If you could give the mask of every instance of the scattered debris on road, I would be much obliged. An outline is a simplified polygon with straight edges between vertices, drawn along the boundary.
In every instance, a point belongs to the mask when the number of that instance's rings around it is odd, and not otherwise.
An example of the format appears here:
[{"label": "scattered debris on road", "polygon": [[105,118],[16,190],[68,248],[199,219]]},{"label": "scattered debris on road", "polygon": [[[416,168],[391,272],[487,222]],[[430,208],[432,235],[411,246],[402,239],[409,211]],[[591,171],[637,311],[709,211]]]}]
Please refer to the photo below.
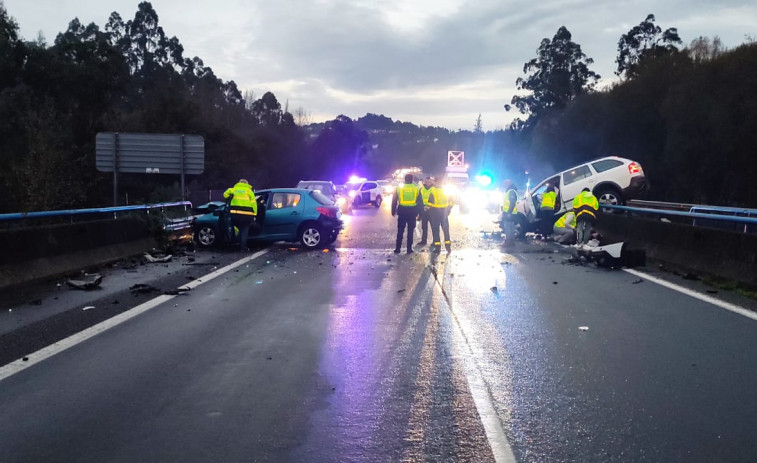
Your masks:
[{"label": "scattered debris on road", "polygon": [[403,288],[403,289],[398,290],[397,293],[401,293],[406,291],[407,290]]},{"label": "scattered debris on road", "polygon": [[85,311],[95,309],[95,306],[86,306],[82,308],[82,311]]},{"label": "scattered debris on road", "polygon": [[129,288],[132,294],[136,296],[138,294],[150,293],[151,292],[158,291],[158,289],[150,285],[138,283],[133,285]]},{"label": "scattered debris on road", "polygon": [[86,290],[90,290],[99,287],[101,284],[103,279],[103,275],[99,274],[85,274],[83,278],[71,279],[67,280],[67,284],[72,287],[79,289]]},{"label": "scattered debris on road", "polygon": [[175,288],[177,289],[163,291],[163,294],[168,295],[184,295],[192,288]]},{"label": "scattered debris on road", "polygon": [[639,284],[644,282],[644,280],[640,278],[640,279],[633,281],[632,284]]},{"label": "scattered debris on road", "polygon": [[145,252],[143,256],[146,262],[151,263],[164,263],[168,262],[172,259],[172,255],[170,254],[160,257],[156,257],[149,253]]},{"label": "scattered debris on road", "polygon": [[589,329],[589,327],[587,326],[580,326],[577,328],[581,331],[588,331]]},{"label": "scattered debris on road", "polygon": [[42,305],[42,300],[40,299],[34,299],[29,302],[29,305]]},{"label": "scattered debris on road", "polygon": [[700,278],[697,274],[689,272],[684,275],[683,274],[683,279],[689,280],[696,281],[700,280]]}]

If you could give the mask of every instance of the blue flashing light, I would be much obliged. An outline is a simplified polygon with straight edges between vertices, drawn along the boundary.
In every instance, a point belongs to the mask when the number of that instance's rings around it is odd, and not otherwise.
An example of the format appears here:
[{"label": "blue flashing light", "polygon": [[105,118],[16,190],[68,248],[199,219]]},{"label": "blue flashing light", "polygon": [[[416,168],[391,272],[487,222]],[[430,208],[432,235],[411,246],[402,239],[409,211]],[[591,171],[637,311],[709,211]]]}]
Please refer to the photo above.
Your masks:
[{"label": "blue flashing light", "polygon": [[480,185],[484,187],[490,186],[492,182],[492,178],[490,175],[486,174],[480,174],[475,177],[476,182]]}]

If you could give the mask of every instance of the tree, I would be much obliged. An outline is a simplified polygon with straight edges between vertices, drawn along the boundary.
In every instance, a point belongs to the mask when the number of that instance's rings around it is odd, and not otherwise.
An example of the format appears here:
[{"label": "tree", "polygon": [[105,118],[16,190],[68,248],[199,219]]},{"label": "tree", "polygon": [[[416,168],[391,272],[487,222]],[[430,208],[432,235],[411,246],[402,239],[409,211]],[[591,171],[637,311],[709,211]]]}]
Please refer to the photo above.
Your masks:
[{"label": "tree", "polygon": [[483,133],[482,124],[482,118],[480,113],[479,113],[474,126],[474,133]]},{"label": "tree", "polygon": [[303,127],[309,125],[313,122],[313,118],[312,113],[306,110],[302,106],[298,106],[294,111],[293,115],[295,124],[300,127]]},{"label": "tree", "polygon": [[18,26],[14,19],[8,15],[7,11],[3,3],[0,1],[0,90],[6,87],[12,86],[16,81],[22,67],[25,54],[24,46],[18,36]]},{"label": "tree", "polygon": [[525,122],[518,120],[514,125],[527,127],[535,125],[536,120],[551,109],[562,109],[576,97],[593,89],[600,76],[587,67],[594,62],[583,53],[580,46],[572,41],[572,34],[562,25],[552,39],[544,38],[537,50],[537,57],[524,64],[523,70],[527,77],[516,79],[516,87],[531,94],[513,96],[511,103],[521,112],[530,115]]},{"label": "tree", "polygon": [[261,124],[265,126],[275,126],[280,123],[283,114],[280,104],[272,92],[266,92],[261,98],[253,102],[251,110],[253,114],[257,117]]},{"label": "tree", "polygon": [[713,60],[725,53],[726,49],[717,35],[711,40],[707,37],[700,36],[692,41],[687,50],[690,58],[696,63],[700,63]]},{"label": "tree", "polygon": [[346,178],[349,174],[358,172],[369,175],[366,159],[369,138],[367,133],[357,127],[353,120],[346,116],[340,115],[335,119],[329,122],[313,143],[312,151],[313,157],[311,161],[318,174],[328,178]]},{"label": "tree", "polygon": [[676,45],[682,43],[676,28],[669,28],[663,32],[661,28],[655,24],[655,18],[654,14],[649,14],[645,20],[621,36],[618,45],[618,56],[616,60],[617,66],[616,75],[632,78],[638,75],[639,68],[644,65],[644,61],[679,51]]}]

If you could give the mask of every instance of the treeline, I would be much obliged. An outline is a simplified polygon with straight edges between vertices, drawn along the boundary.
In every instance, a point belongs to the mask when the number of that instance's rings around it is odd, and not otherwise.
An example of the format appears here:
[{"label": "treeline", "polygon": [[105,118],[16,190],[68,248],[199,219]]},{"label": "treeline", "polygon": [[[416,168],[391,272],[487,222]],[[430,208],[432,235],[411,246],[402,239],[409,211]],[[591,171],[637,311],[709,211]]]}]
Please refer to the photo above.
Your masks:
[{"label": "treeline", "polygon": [[[100,132],[184,133],[204,135],[206,144],[205,173],[190,180],[188,189],[223,188],[243,175],[256,185],[289,184],[298,179],[302,153],[306,152],[304,135],[295,123],[292,114],[283,109],[272,93],[266,93],[258,99],[244,97],[233,81],[224,82],[199,58],[187,58],[178,39],[165,34],[150,3],[142,2],[133,19],[125,21],[114,11],[103,30],[95,24],[83,25],[75,18],[49,47],[42,39],[25,43],[18,35],[18,26],[0,2],[0,212],[112,205],[112,174],[100,173],[95,168],[95,134]],[[124,174],[119,179],[122,204],[127,193],[131,203],[173,200],[181,197],[177,176]]]}]

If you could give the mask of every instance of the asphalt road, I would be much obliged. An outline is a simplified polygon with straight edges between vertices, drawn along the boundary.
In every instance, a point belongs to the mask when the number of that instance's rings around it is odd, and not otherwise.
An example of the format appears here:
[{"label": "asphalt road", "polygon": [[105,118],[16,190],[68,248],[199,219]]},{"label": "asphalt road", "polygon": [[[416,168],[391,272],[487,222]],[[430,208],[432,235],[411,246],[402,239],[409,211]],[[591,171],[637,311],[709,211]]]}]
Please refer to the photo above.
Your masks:
[{"label": "asphalt road", "polygon": [[[579,462],[646,461],[752,461],[757,453],[757,402],[752,398],[757,372],[752,363],[757,347],[757,321],[621,271],[565,263],[568,251],[548,243],[521,243],[511,252],[503,252],[489,215],[452,216],[453,251],[435,256],[418,247],[415,254],[393,255],[395,224],[386,205],[356,210],[342,236],[328,252],[308,252],[281,243],[266,248],[264,253],[217,276],[192,275],[193,290],[150,303],[151,294],[132,300],[115,294],[40,296],[51,316],[36,316],[26,304],[23,318],[0,317],[0,332],[6,340],[17,332],[12,348],[29,360],[8,363],[0,372],[0,462],[263,461],[470,461]],[[129,319],[43,360],[27,346],[40,338],[59,340],[85,326],[83,320],[120,297],[116,316]],[[183,267],[164,268],[166,274],[152,277],[175,287],[189,280]],[[208,273],[245,256],[232,252],[212,253]],[[96,309],[81,311],[87,297],[97,298]],[[754,302],[730,296],[731,301],[754,309]],[[689,281],[690,288],[703,293],[707,289]],[[68,321],[44,323],[57,317]]]}]

